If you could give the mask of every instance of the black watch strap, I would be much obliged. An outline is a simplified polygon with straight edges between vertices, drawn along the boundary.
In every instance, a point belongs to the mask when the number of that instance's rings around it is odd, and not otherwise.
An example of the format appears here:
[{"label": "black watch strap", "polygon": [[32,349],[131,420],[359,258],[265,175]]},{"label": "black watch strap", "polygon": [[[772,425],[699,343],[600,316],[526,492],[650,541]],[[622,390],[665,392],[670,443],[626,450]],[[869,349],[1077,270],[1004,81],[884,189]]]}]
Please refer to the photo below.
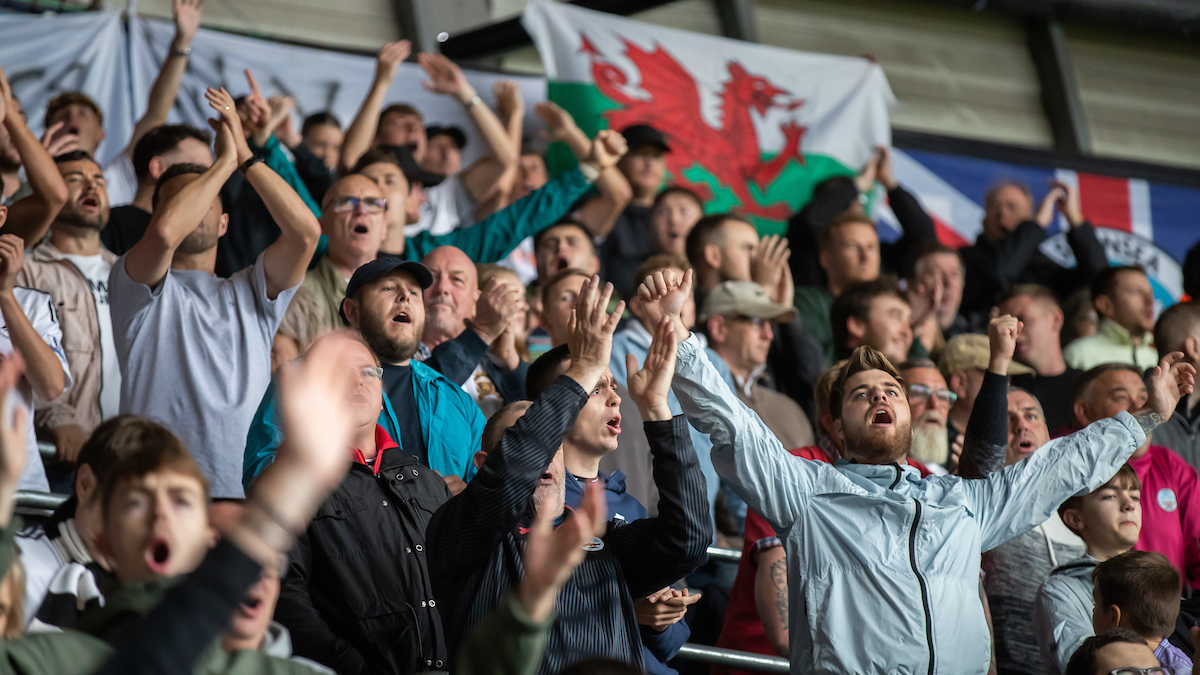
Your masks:
[{"label": "black watch strap", "polygon": [[244,162],[238,167],[238,171],[244,175],[245,175],[250,168],[257,163],[265,161],[264,158],[258,155],[254,155]]}]

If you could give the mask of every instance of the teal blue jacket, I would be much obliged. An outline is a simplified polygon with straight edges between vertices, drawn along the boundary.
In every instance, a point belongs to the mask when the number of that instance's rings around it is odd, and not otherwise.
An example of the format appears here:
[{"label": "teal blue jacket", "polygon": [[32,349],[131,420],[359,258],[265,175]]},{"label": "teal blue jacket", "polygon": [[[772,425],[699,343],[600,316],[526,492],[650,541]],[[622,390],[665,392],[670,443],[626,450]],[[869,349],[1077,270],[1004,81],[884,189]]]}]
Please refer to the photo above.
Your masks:
[{"label": "teal blue jacket", "polygon": [[[469,481],[475,473],[473,458],[480,445],[482,433],[486,421],[475,401],[460,388],[431,367],[414,360],[412,366],[412,379],[420,424],[430,467],[444,476],[455,475]],[[243,484],[247,490],[259,473],[272,462],[284,435],[276,420],[276,383],[273,379],[262,400],[249,429],[244,455]],[[386,394],[378,422],[397,444],[401,443],[396,415]]]}]

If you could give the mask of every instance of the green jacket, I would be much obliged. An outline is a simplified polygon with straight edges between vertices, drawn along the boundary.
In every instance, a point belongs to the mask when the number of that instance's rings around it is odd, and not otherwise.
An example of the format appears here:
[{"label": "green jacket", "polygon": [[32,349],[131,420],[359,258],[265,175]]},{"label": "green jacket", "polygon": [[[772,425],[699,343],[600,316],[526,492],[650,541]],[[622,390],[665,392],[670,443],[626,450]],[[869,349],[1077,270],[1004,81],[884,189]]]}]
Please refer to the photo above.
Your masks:
[{"label": "green jacket", "polygon": [[555,620],[554,612],[545,621],[533,622],[520,606],[514,591],[507,594],[496,611],[472,628],[461,645],[455,669],[456,675],[534,675],[542,659],[549,631]]},{"label": "green jacket", "polygon": [[[134,624],[160,600],[163,593],[179,579],[171,578],[144,583],[123,585],[106,595],[105,606],[80,618],[79,630],[31,635],[9,642],[0,642],[0,673],[22,675],[83,675],[94,672],[113,655],[114,651],[108,640],[116,639]],[[215,641],[193,671],[194,675],[313,675],[314,671],[300,663],[266,655],[253,650],[241,650],[226,654]],[[8,526],[0,529],[0,579],[6,574],[12,562],[15,533],[22,527],[18,516]],[[85,627],[93,630],[95,634],[84,632]]]}]

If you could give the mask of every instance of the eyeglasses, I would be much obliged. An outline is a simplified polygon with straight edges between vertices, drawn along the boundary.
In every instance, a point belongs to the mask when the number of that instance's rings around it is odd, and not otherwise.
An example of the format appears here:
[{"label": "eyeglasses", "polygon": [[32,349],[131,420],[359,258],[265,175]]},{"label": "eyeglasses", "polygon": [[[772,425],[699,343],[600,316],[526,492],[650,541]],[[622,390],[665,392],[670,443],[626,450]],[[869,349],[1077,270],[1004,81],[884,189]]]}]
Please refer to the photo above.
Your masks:
[{"label": "eyeglasses", "polygon": [[383,371],[382,367],[373,366],[373,367],[354,368],[348,369],[358,377],[365,380],[373,379],[378,380],[382,380],[383,375]]},{"label": "eyeglasses", "polygon": [[1120,668],[1110,671],[1109,675],[1177,675],[1173,668],[1161,667],[1141,668]]},{"label": "eyeglasses", "polygon": [[955,403],[958,397],[955,393],[947,389],[940,389],[936,390],[925,385],[917,384],[913,384],[908,387],[909,399],[922,400],[926,399],[932,396],[936,396],[938,400],[944,401],[952,405]]},{"label": "eyeglasses", "polygon": [[344,213],[352,211],[356,209],[360,203],[363,205],[368,213],[380,213],[386,210],[388,205],[388,200],[384,198],[370,197],[366,197],[362,198],[344,195],[334,197],[334,201],[335,211]]}]

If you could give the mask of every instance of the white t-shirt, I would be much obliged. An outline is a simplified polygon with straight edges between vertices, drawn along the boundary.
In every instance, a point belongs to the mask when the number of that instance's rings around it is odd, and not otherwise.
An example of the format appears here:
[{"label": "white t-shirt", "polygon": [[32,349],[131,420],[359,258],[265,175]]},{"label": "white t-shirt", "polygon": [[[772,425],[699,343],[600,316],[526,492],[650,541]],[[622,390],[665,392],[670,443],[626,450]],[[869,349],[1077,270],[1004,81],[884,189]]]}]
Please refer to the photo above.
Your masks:
[{"label": "white t-shirt", "polygon": [[130,155],[126,152],[122,152],[109,163],[104,169],[106,184],[105,189],[111,206],[113,207],[131,204],[136,196],[137,186],[137,179]]},{"label": "white t-shirt", "polygon": [[487,373],[486,369],[481,364],[476,366],[462,387],[465,392],[474,399],[483,413],[485,419],[490,417],[504,405],[504,401],[496,385]]},{"label": "white t-shirt", "polygon": [[[64,370],[64,390],[72,385],[72,379],[61,342],[62,334],[51,296],[44,292],[17,286],[14,290],[14,295],[33,328],[52,349]],[[26,377],[22,377],[12,397],[10,397],[5,414],[11,418],[17,405],[25,410],[26,422],[27,465],[18,487],[23,490],[50,491],[41,457],[38,451],[34,425],[32,385]],[[7,323],[0,327],[0,355],[7,356],[14,352]]]},{"label": "white t-shirt", "polygon": [[472,215],[476,203],[457,174],[445,178],[441,183],[425,190],[427,201],[420,207],[418,223],[405,227],[405,236],[410,237],[428,230],[434,235],[442,235],[459,228],[473,224],[474,220]]},{"label": "white t-shirt", "polygon": [[100,406],[102,419],[106,420],[119,414],[121,379],[119,363],[114,342],[109,302],[108,281],[112,266],[99,255],[85,256],[64,254],[63,257],[73,263],[85,277],[94,296],[101,342],[101,365],[102,385],[100,395]]}]

